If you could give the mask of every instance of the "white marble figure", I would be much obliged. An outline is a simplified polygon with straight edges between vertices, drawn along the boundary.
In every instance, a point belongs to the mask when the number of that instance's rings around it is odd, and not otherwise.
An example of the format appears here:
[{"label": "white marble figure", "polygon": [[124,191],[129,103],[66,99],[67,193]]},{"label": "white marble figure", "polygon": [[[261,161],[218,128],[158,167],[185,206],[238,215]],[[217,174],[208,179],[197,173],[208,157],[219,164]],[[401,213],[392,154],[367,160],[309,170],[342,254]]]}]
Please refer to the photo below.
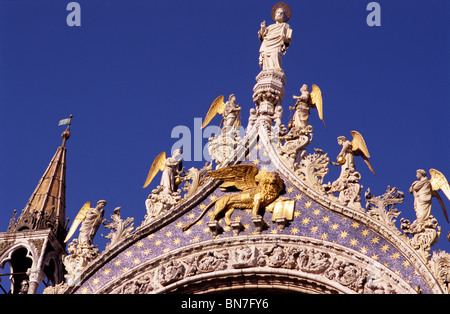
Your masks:
[{"label": "white marble figure", "polygon": [[292,124],[291,128],[295,128],[304,129],[308,126],[309,116],[311,111],[309,102],[310,96],[308,86],[304,83],[300,90],[301,94],[300,96],[293,96],[293,99],[296,99],[296,103],[293,107],[289,107],[290,110],[295,110],[295,112],[292,120]]},{"label": "white marble figure", "polygon": [[413,194],[414,198],[414,208],[416,216],[419,221],[425,221],[429,219],[431,213],[432,195],[432,188],[425,171],[421,169],[416,171],[416,176],[418,180],[413,182],[409,190],[409,192]]},{"label": "white marble figure", "polygon": [[101,200],[97,202],[96,208],[90,208],[87,212],[84,219],[81,224],[79,232],[78,241],[78,245],[90,247],[93,246],[93,240],[100,226],[103,219],[104,212],[104,208],[106,205],[106,201]]},{"label": "white marble figure", "polygon": [[181,170],[182,166],[182,160],[177,158],[182,154],[182,149],[178,149],[173,152],[172,157],[167,158],[165,162],[165,167],[162,174],[161,178],[160,185],[162,189],[161,193],[166,194],[171,194],[177,191],[177,187],[175,183],[175,178]]},{"label": "white marble figure", "polygon": [[225,103],[225,107],[223,115],[223,127],[226,128],[239,127],[239,121],[241,106],[240,108],[239,104],[235,104],[236,98],[234,94],[229,95],[229,100]]},{"label": "white marble figure", "polygon": [[290,45],[292,38],[292,30],[286,22],[288,18],[287,13],[283,7],[277,8],[273,17],[276,23],[266,27],[264,20],[261,24],[261,28],[258,32],[258,35],[261,42],[260,51],[259,64],[263,71],[268,70],[282,71],[282,56],[286,54],[286,50]]},{"label": "white marble figure", "polygon": [[[338,145],[342,146],[342,148],[338,156],[338,161],[344,161],[340,164],[336,164],[341,166],[341,172],[339,177],[337,181],[345,179],[349,177],[351,173],[355,172],[355,168],[354,153],[352,149],[352,145],[350,141],[348,140],[343,136],[339,136],[337,139],[338,143]],[[333,165],[337,165],[333,162],[332,163]]]}]

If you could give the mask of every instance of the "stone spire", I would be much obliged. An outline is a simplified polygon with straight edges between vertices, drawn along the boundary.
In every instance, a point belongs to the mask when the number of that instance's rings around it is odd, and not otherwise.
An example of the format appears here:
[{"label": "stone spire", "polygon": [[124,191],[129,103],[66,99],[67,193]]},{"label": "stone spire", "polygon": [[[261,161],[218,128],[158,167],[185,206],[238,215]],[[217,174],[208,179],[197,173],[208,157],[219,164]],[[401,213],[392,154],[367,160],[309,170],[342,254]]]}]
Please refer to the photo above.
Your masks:
[{"label": "stone spire", "polygon": [[68,125],[66,129],[62,134],[63,140],[61,146],[58,147],[46,170],[37,185],[16,223],[11,225],[7,232],[12,232],[28,230],[38,230],[51,228],[60,243],[62,244],[66,233],[65,210],[66,168],[66,142],[70,135],[70,130]]}]

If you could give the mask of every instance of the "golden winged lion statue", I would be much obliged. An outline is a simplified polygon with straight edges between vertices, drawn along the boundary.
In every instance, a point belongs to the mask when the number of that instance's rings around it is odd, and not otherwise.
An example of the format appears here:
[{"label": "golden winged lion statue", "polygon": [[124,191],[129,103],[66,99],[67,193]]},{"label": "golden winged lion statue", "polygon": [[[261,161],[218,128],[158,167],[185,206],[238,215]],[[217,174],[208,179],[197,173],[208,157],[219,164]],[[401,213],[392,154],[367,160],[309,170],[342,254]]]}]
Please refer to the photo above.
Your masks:
[{"label": "golden winged lion statue", "polygon": [[257,167],[253,165],[236,165],[208,172],[207,176],[224,181],[220,188],[225,189],[234,188],[242,191],[237,193],[228,193],[211,202],[195,220],[185,225],[183,228],[184,232],[200,220],[213,205],[215,210],[210,220],[216,220],[220,214],[225,214],[225,221],[227,225],[231,225],[231,216],[235,208],[242,209],[252,209],[253,216],[257,216],[260,208],[269,206],[278,198],[284,187],[284,183],[277,172],[271,172],[259,171]]}]

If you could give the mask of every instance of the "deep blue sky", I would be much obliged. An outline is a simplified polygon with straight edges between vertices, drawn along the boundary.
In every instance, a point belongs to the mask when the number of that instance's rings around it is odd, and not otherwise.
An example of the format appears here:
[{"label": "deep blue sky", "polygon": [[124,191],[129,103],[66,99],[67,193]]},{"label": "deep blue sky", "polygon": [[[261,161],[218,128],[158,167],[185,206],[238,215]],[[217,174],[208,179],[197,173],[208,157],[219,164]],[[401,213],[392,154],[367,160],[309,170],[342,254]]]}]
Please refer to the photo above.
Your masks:
[{"label": "deep blue sky", "polygon": [[[14,209],[22,210],[61,141],[60,135],[65,128],[57,125],[59,120],[73,114],[71,137],[67,144],[67,216],[72,220],[86,201],[108,200],[106,219],[115,207],[121,206],[122,218],[135,217],[135,226],[140,226],[146,212],[144,203],[152,188],[157,186],[159,175],[146,191],[142,187],[153,159],[162,151],[169,152],[176,139],[171,138],[171,130],[179,124],[194,130],[194,118],[204,117],[213,99],[220,95],[235,94],[242,107],[242,121],[246,126],[249,109],[253,107],[252,90],[259,70],[258,61],[259,41],[257,35],[262,20],[272,24],[270,12],[276,1],[218,0],[165,1],[81,0],[81,27],[68,27],[66,21],[68,0],[0,0],[0,230],[5,231]],[[450,179],[449,128],[450,108],[450,4],[448,0],[381,1],[381,27],[369,27],[366,23],[368,0],[296,1],[288,1],[292,11],[293,41],[282,62],[287,79],[283,124],[289,121],[288,107],[303,83],[319,85],[323,93],[326,130],[313,111],[310,121],[314,128],[314,141],[307,149],[322,148],[334,161],[340,150],[336,138],[341,134],[350,139],[350,130],[356,130],[363,134],[372,157],[371,162],[377,174],[373,177],[361,158],[355,162],[362,175],[363,193],[369,186],[374,195],[383,195],[388,185],[398,187],[406,196],[404,203],[398,206],[401,216],[414,221],[413,198],[407,191],[415,178],[415,169],[437,168]],[[441,240],[435,248],[450,249],[446,236],[450,226],[446,223],[438,202],[434,199],[432,212],[442,227]],[[332,167],[324,181],[334,181],[339,175],[340,168]],[[186,169],[205,163],[184,162]],[[450,201],[441,194],[450,213]],[[98,242],[102,251],[105,242],[100,238]],[[218,124],[221,120],[217,117],[212,123]],[[101,227],[99,233],[109,233]]]}]

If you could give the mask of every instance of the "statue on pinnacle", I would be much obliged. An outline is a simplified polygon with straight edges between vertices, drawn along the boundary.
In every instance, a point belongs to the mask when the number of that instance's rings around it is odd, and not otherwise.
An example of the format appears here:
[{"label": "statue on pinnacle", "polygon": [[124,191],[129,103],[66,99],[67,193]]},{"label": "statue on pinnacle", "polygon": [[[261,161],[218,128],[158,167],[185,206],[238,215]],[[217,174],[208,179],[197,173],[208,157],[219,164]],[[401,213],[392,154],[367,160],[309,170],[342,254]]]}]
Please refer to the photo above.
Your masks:
[{"label": "statue on pinnacle", "polygon": [[266,27],[264,20],[261,24],[261,28],[258,32],[258,35],[261,42],[261,46],[259,51],[260,55],[259,60],[259,64],[263,71],[270,70],[282,71],[281,65],[282,65],[281,57],[286,54],[286,50],[290,45],[292,38],[292,30],[286,22],[290,19],[291,12],[289,6],[283,3],[277,3],[272,10],[272,18],[274,19],[275,23]]}]

